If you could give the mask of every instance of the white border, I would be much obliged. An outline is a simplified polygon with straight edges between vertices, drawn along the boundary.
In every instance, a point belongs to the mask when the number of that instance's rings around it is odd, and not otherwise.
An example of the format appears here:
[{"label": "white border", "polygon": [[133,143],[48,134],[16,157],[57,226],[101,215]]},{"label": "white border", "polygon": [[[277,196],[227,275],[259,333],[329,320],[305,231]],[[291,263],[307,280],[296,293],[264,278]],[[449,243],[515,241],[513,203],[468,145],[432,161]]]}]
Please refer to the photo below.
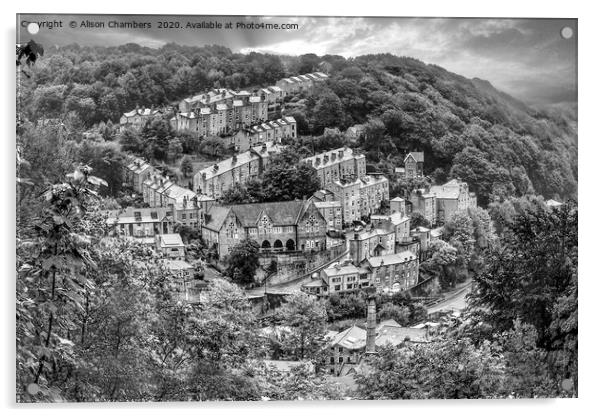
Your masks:
[{"label": "white border", "polygon": [[[600,328],[595,296],[601,292],[597,258],[599,246],[597,230],[601,218],[598,214],[600,189],[598,185],[601,148],[599,105],[600,99],[600,16],[592,5],[585,6],[576,2],[550,0],[536,4],[520,0],[506,0],[498,2],[438,1],[389,2],[377,0],[358,2],[327,2],[323,0],[273,1],[198,1],[164,2],[109,0],[94,3],[70,1],[54,2],[30,0],[21,4],[11,2],[3,7],[2,19],[5,36],[2,46],[6,64],[3,68],[5,83],[8,87],[2,114],[4,133],[2,155],[5,160],[1,171],[5,193],[8,197],[1,206],[3,218],[12,227],[6,228],[0,253],[4,262],[2,322],[5,332],[1,349],[4,371],[1,379],[3,400],[2,405],[10,415],[16,413],[35,416],[74,415],[138,414],[148,416],[162,416],[169,413],[222,415],[244,413],[245,417],[279,415],[293,416],[340,414],[351,416],[375,413],[381,415],[498,416],[531,414],[538,415],[594,415],[600,379]],[[562,17],[579,19],[579,104],[580,162],[579,182],[581,214],[580,231],[580,358],[581,364],[579,378],[580,398],[576,400],[450,401],[290,403],[128,404],[18,406],[14,404],[14,248],[15,224],[14,94],[15,86],[13,60],[15,33],[15,17],[15,13],[112,13],[278,15],[418,16],[471,17]]]}]

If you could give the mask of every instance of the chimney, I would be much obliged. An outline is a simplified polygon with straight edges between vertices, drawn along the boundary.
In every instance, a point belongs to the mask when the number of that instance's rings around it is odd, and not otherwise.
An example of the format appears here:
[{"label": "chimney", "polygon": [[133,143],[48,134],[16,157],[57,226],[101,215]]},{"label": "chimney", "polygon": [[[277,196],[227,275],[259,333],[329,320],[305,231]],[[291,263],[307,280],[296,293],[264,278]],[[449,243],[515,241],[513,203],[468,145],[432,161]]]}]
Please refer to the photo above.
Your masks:
[{"label": "chimney", "polygon": [[336,152],[332,152],[331,155],[332,162],[333,161],[335,161],[337,156]]},{"label": "chimney", "polygon": [[236,164],[237,162],[237,155],[234,155],[232,158],[232,164]]},{"label": "chimney", "polygon": [[344,154],[344,151],[343,150],[339,150],[338,153],[340,159],[342,159]]},{"label": "chimney", "polygon": [[376,335],[376,313],[375,292],[375,288],[371,286],[368,290],[368,298],[367,315],[366,338],[366,347],[365,351],[366,355],[375,354],[376,352],[376,347],[375,343]]},{"label": "chimney", "polygon": [[325,164],[328,163],[329,158],[327,154],[325,155],[324,156],[324,162]]}]

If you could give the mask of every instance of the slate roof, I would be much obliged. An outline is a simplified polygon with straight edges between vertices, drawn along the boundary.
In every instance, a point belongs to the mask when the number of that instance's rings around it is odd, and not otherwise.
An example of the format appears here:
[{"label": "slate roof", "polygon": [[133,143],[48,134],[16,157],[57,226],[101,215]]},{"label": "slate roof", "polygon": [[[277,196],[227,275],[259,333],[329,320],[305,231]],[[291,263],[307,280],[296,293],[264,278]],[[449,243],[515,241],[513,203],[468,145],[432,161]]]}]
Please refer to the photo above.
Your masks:
[{"label": "slate roof", "polygon": [[350,265],[340,266],[339,268],[332,266],[323,270],[323,272],[327,277],[335,276],[351,274],[355,274],[359,273],[359,268],[352,264]]},{"label": "slate roof", "polygon": [[184,244],[180,235],[176,233],[172,233],[174,234],[167,234],[159,235],[158,239],[159,241],[159,245],[162,247],[171,247],[184,246]]},{"label": "slate roof", "polygon": [[[126,209],[114,210],[107,211],[108,216],[107,221],[108,224],[118,224],[141,223],[151,223],[163,221],[167,216],[168,208],[161,207],[147,208],[143,208],[127,207]],[[134,215],[135,212],[139,213],[139,216]]]},{"label": "slate roof", "polygon": [[411,261],[412,260],[416,259],[416,255],[409,251],[406,251],[398,253],[381,256],[375,256],[368,258],[368,262],[371,267],[375,268],[381,266],[393,265]]},{"label": "slate roof", "polygon": [[354,325],[354,326],[342,331],[333,337],[330,343],[330,347],[336,346],[340,346],[345,348],[349,350],[357,350],[365,348],[366,342],[366,330]]},{"label": "slate roof", "polygon": [[209,215],[209,220],[204,227],[214,231],[219,231],[222,227],[225,220],[230,212],[230,208],[216,205],[210,208],[208,215]]},{"label": "slate roof", "polygon": [[417,162],[424,162],[424,153],[422,152],[410,152],[404,159],[404,163],[410,156]]},{"label": "slate roof", "polygon": [[402,343],[407,339],[411,342],[418,343],[424,343],[428,342],[427,333],[427,328],[411,328],[398,326],[384,325],[377,333],[375,343],[378,348],[389,344],[396,346]]},{"label": "slate roof", "polygon": [[244,227],[256,227],[261,216],[265,213],[270,219],[273,225],[278,226],[293,225],[297,224],[298,220],[302,215],[306,208],[306,203],[298,199],[293,201],[262,203],[258,203],[235,205],[229,206],[230,208]]}]

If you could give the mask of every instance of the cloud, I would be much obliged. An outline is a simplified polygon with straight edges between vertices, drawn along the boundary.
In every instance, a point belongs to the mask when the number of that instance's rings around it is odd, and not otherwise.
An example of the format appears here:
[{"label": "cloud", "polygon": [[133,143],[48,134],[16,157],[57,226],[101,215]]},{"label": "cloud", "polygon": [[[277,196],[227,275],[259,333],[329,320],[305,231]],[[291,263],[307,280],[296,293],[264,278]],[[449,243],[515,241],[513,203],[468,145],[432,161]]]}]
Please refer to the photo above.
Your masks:
[{"label": "cloud", "polygon": [[[232,21],[279,23],[295,23],[300,26],[295,30],[152,30],[80,31],[67,30],[41,33],[40,37],[49,44],[67,44],[75,41],[84,45],[116,45],[132,42],[151,47],[159,47],[169,42],[187,45],[221,44],[237,52],[248,53],[252,51],[288,55],[314,53],[318,55],[333,54],[349,57],[377,53],[389,53],[417,58],[427,63],[435,64],[469,78],[476,77],[488,80],[495,86],[527,102],[537,102],[541,100],[572,100],[576,95],[576,39],[566,40],[560,37],[561,28],[568,25],[577,30],[576,20],[543,19],[405,18],[381,17],[338,18],[318,17],[297,17],[169,16],[173,20],[187,21],[214,20],[223,22]],[[162,16],[135,16],[137,20],[157,22]],[[132,16],[105,16],[119,20],[132,20]],[[72,16],[57,16],[65,20]],[[41,20],[45,17],[37,15],[35,19]],[[87,16],[77,16],[81,20]],[[49,19],[56,16],[44,16]]]}]

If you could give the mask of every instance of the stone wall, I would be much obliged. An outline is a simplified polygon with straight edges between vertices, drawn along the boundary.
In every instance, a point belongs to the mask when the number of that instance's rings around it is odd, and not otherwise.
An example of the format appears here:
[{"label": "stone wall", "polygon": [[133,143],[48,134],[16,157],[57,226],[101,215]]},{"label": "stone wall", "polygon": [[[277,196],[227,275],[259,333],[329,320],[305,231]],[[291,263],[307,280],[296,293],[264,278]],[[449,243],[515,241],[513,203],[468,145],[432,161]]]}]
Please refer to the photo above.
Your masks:
[{"label": "stone wall", "polygon": [[263,267],[267,268],[273,260],[277,262],[277,270],[276,274],[272,275],[269,280],[269,285],[282,284],[300,278],[334,259],[338,256],[345,252],[345,246],[341,245],[327,250],[312,252],[306,252],[300,251],[277,253],[262,253],[260,257],[260,262]]}]

